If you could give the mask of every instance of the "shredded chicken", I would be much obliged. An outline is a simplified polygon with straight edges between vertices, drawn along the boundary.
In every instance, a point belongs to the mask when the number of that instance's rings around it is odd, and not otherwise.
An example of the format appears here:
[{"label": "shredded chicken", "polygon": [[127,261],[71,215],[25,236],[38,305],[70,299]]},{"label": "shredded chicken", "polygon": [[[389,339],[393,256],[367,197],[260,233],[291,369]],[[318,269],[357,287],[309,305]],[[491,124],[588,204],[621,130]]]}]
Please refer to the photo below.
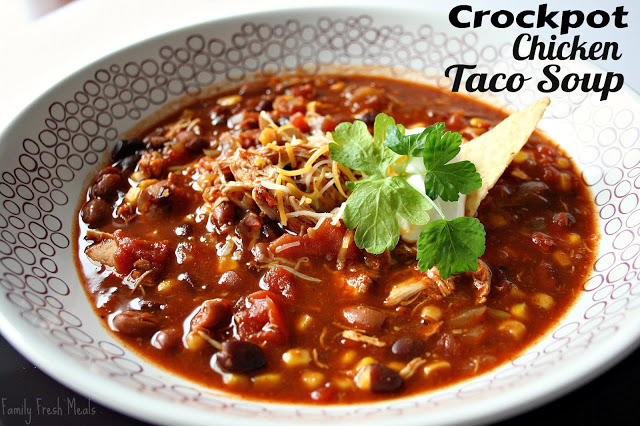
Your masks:
[{"label": "shredded chicken", "polygon": [[490,283],[491,285],[492,274],[489,268],[485,262],[481,260],[478,261],[479,264],[478,269],[472,273],[474,287],[475,287],[477,291],[476,300],[476,304],[486,304],[486,299],[490,291]]},{"label": "shredded chicken", "polygon": [[386,346],[386,343],[374,337],[365,335],[354,330],[346,330],[341,333],[342,337],[354,341],[369,344],[378,347],[382,347]]},{"label": "shredded chicken", "polygon": [[388,306],[408,305],[412,303],[422,294],[425,299],[438,300],[448,295],[453,291],[455,286],[452,278],[445,280],[440,277],[438,269],[434,266],[425,274],[421,274],[410,278],[393,286],[387,298],[385,299],[384,304]]},{"label": "shredded chicken", "polygon": [[413,376],[418,370],[422,366],[428,362],[424,358],[416,357],[410,361],[407,365],[399,371],[399,375],[405,380],[407,380]]}]

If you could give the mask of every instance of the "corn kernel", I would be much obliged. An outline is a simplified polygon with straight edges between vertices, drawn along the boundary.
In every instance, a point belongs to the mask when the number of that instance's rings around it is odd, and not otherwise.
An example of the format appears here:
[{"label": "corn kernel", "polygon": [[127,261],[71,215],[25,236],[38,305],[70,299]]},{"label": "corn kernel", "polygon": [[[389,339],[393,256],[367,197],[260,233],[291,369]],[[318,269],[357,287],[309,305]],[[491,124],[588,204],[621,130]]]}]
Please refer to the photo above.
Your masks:
[{"label": "corn kernel", "polygon": [[165,279],[158,284],[157,289],[160,292],[167,292],[171,290],[177,284],[177,280],[171,279]]},{"label": "corn kernel", "polygon": [[504,216],[496,214],[491,214],[489,217],[489,223],[492,227],[497,228],[505,226],[508,224],[507,220]]},{"label": "corn kernel", "polygon": [[302,381],[305,386],[310,389],[315,389],[319,387],[324,383],[325,377],[322,373],[314,371],[304,371],[301,376]]},{"label": "corn kernel", "polygon": [[281,375],[277,373],[268,373],[255,376],[252,379],[254,386],[261,387],[272,387],[278,384],[281,380]]},{"label": "corn kernel", "polygon": [[367,391],[371,390],[371,380],[372,382],[371,373],[371,368],[361,368],[357,373],[354,378],[354,383],[359,389]]},{"label": "corn kernel", "polygon": [[555,304],[553,297],[544,293],[536,293],[532,298],[532,303],[541,308],[547,310],[554,306],[554,302]]},{"label": "corn kernel", "polygon": [[579,234],[573,233],[569,233],[567,237],[567,239],[569,242],[571,244],[575,246],[581,243],[581,237]]},{"label": "corn kernel", "polygon": [[308,350],[304,349],[291,349],[283,353],[282,358],[285,363],[288,367],[292,367],[303,366],[308,365],[311,361],[311,356]]},{"label": "corn kernel", "polygon": [[518,298],[522,298],[521,299],[526,297],[526,293],[515,287],[511,287],[511,288],[510,292],[511,296]]},{"label": "corn kernel", "polygon": [[364,367],[368,365],[377,363],[377,361],[373,358],[368,356],[363,358],[362,358],[355,367],[355,370],[359,370]]},{"label": "corn kernel", "polygon": [[130,179],[134,181],[135,182],[140,182],[145,179],[145,177],[143,173],[139,171],[136,171],[130,175]]},{"label": "corn kernel", "polygon": [[401,362],[397,361],[393,361],[387,364],[387,366],[391,369],[397,372],[398,372],[404,368],[405,366],[405,364]]},{"label": "corn kernel", "polygon": [[265,146],[276,141],[277,139],[277,131],[270,127],[268,127],[261,131],[258,139],[261,144]]},{"label": "corn kernel", "polygon": [[207,344],[206,340],[198,334],[190,331],[187,335],[185,339],[185,343],[188,349],[192,351],[197,351],[205,347]]},{"label": "corn kernel", "polygon": [[428,376],[430,374],[437,370],[443,369],[452,367],[450,363],[446,361],[438,361],[430,364],[426,365],[423,369],[424,374]]},{"label": "corn kernel", "polygon": [[312,317],[306,314],[304,314],[298,319],[297,326],[298,331],[303,331],[307,329],[311,323],[313,319]]},{"label": "corn kernel", "polygon": [[510,313],[515,317],[519,319],[527,319],[528,317],[528,312],[526,303],[517,303],[510,308]]},{"label": "corn kernel", "polygon": [[341,362],[344,366],[352,364],[355,360],[358,353],[354,350],[348,350],[342,355]]},{"label": "corn kernel", "polygon": [[442,316],[442,310],[438,307],[434,305],[428,305],[424,307],[423,307],[420,313],[421,317],[424,319],[429,319],[434,321],[438,321]]},{"label": "corn kernel", "polygon": [[514,157],[512,161],[517,164],[521,164],[525,162],[529,159],[529,156],[527,152],[523,151],[519,151]]},{"label": "corn kernel", "polygon": [[245,387],[249,385],[250,381],[248,376],[240,374],[223,374],[223,382],[227,385],[234,387]]},{"label": "corn kernel", "polygon": [[306,108],[307,112],[314,113],[316,113],[316,109],[319,104],[316,100],[307,103]]},{"label": "corn kernel", "polygon": [[340,390],[348,390],[354,387],[354,384],[352,380],[348,378],[340,377],[338,377],[333,379],[332,383],[336,385]]},{"label": "corn kernel", "polygon": [[561,190],[567,192],[571,190],[573,186],[572,183],[571,178],[568,174],[564,173],[560,173],[559,178],[559,186]]},{"label": "corn kernel", "polygon": [[513,320],[509,319],[504,321],[498,326],[498,330],[509,334],[515,338],[519,340],[523,337],[526,331],[526,327],[521,321]]},{"label": "corn kernel", "polygon": [[336,92],[340,91],[345,87],[345,83],[343,81],[339,81],[335,83],[334,83],[330,86],[330,90]]},{"label": "corn kernel", "polygon": [[239,262],[231,257],[232,256],[222,256],[218,258],[218,270],[221,271],[227,271],[236,270],[239,266]]},{"label": "corn kernel", "polygon": [[560,266],[567,267],[571,266],[572,262],[568,255],[564,251],[558,250],[553,253],[553,257],[554,259]]},{"label": "corn kernel", "polygon": [[232,106],[237,104],[242,101],[242,96],[238,95],[229,95],[231,96],[226,96],[218,99],[216,104],[223,106]]},{"label": "corn kernel", "polygon": [[469,124],[473,127],[482,128],[486,129],[490,126],[490,122],[480,118],[474,117],[470,119]]},{"label": "corn kernel", "polygon": [[142,181],[136,186],[141,190],[144,189],[149,186],[153,184],[158,182],[158,180],[156,179],[146,179]]},{"label": "corn kernel", "polygon": [[568,159],[563,157],[561,157],[557,159],[556,163],[559,168],[563,169],[567,169],[570,167],[570,163]]}]

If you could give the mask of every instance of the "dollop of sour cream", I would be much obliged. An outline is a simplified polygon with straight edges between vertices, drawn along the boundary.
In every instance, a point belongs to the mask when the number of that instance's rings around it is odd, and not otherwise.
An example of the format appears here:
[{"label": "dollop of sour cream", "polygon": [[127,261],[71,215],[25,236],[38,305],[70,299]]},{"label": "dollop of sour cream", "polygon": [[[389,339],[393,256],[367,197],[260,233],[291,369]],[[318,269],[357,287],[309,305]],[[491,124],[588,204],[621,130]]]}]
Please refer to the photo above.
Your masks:
[{"label": "dollop of sour cream", "polygon": [[[466,199],[466,195],[460,193],[460,197],[458,201],[447,202],[438,198],[435,202],[445,215],[445,219],[449,220],[464,216]],[[415,243],[418,239],[420,233],[427,225],[420,226],[412,224],[402,217],[397,215],[401,239],[408,243]],[[410,157],[406,171],[408,173],[419,173],[427,171],[422,158],[414,157]],[[425,194],[424,175],[415,175],[408,178],[407,182],[421,193]],[[439,214],[434,208],[429,211],[430,217],[430,223],[441,218]],[[406,129],[406,135],[421,133],[425,128]],[[449,162],[452,163],[462,160],[457,156]]]}]

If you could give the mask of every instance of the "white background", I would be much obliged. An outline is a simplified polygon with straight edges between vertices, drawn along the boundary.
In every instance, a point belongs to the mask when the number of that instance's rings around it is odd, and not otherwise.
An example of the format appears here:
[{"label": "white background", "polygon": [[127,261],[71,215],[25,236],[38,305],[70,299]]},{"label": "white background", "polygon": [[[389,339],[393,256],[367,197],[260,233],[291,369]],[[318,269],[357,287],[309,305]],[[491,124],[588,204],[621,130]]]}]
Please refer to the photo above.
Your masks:
[{"label": "white background", "polygon": [[[256,8],[286,5],[288,1],[215,0],[77,0],[33,22],[29,22],[29,6],[40,0],[0,0],[0,120],[0,131],[32,100],[55,83],[79,68],[113,51],[139,40],[176,28],[213,19],[222,14],[241,13]],[[629,14],[625,19],[630,27],[620,30],[611,25],[602,29],[592,29],[585,26],[569,35],[579,34],[584,41],[618,41],[622,58],[618,61],[596,61],[598,65],[608,70],[624,73],[626,84],[640,91],[638,47],[640,40],[640,1],[605,2],[593,0],[565,1],[547,1],[552,10],[577,9],[587,12],[597,9],[612,11],[619,5],[624,5]],[[455,4],[469,4],[476,10],[492,10],[507,9],[515,12],[527,9],[537,9],[539,2],[503,0],[422,1],[394,0],[394,4],[407,4],[443,13],[443,20]],[[389,2],[351,0],[350,5],[362,5],[365,12],[367,4]],[[559,29],[544,28],[536,31],[545,36],[559,33]],[[326,4],[326,2],[308,1],[304,4]],[[301,4],[297,1],[289,4]]]}]

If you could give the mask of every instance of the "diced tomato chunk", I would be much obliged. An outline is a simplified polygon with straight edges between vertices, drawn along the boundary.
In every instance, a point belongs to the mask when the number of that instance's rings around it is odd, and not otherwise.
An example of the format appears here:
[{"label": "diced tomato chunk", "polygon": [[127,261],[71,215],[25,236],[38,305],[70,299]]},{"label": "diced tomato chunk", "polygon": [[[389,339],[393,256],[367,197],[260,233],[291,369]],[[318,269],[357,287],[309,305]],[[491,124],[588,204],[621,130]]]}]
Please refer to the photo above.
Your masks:
[{"label": "diced tomato chunk", "polygon": [[[344,237],[347,231],[346,227],[341,223],[336,226],[332,225],[329,221],[324,221],[321,226],[317,229],[310,228],[305,235],[301,236],[285,234],[273,241],[269,246],[270,251],[279,257],[290,259],[296,259],[302,257],[324,257],[336,259],[342,246]],[[361,253],[353,241],[351,241],[346,250],[346,259],[351,260],[357,258]]]},{"label": "diced tomato chunk", "polygon": [[134,263],[139,260],[145,260],[150,262],[151,266],[158,266],[166,261],[171,251],[167,244],[160,242],[155,242],[126,236],[121,230],[117,230],[114,234],[117,244],[117,248],[114,254],[115,264],[116,269],[119,273],[126,274],[130,272],[134,267]]},{"label": "diced tomato chunk", "polygon": [[291,124],[296,127],[302,132],[307,132],[311,129],[310,128],[305,118],[303,113],[299,112],[297,112],[291,116],[290,119]]},{"label": "diced tomato chunk", "polygon": [[267,271],[267,272],[261,279],[259,284],[260,288],[274,292],[288,299],[294,300],[296,295],[296,284],[294,274],[282,267],[273,267]]},{"label": "diced tomato chunk", "polygon": [[281,299],[274,293],[270,291],[264,290],[253,293],[246,297],[245,302],[245,306],[239,310],[235,317],[236,318],[237,332],[240,339],[249,341],[262,346],[267,345],[279,345],[287,343],[289,339],[289,331]]}]

